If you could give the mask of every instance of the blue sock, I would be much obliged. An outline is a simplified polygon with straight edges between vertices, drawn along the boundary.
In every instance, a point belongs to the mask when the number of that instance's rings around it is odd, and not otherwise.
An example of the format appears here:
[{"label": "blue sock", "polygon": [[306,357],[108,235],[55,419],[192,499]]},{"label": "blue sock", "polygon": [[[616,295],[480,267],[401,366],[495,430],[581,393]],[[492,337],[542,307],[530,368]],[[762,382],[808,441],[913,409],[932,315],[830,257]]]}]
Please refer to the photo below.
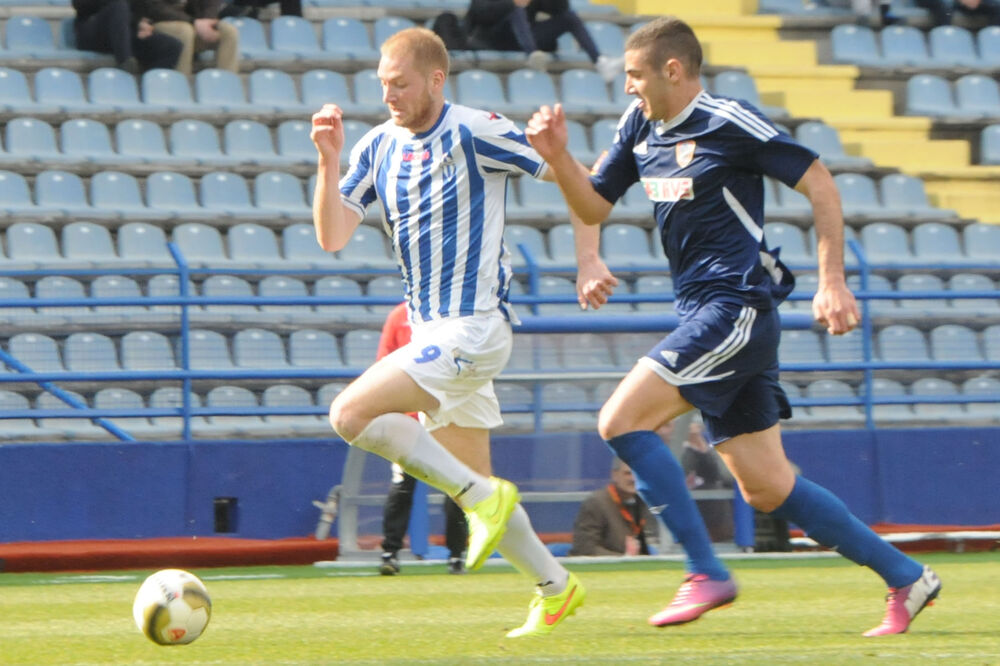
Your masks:
[{"label": "blue sock", "polygon": [[836,549],[839,553],[857,564],[869,567],[879,574],[890,587],[901,587],[912,583],[921,576],[923,568],[920,564],[884,540],[850,512],[844,503],[828,490],[802,477],[797,477],[793,490],[782,504],[770,514],[798,525],[808,536],[824,546]]},{"label": "blue sock", "polygon": [[607,443],[614,453],[630,467],[635,477],[638,494],[650,508],[663,507],[658,513],[678,543],[683,545],[687,555],[687,568],[688,572],[708,575],[710,579],[724,581],[730,578],[729,572],[715,554],[703,520],[687,487],[685,475],[681,467],[661,438],[653,431],[636,431],[608,439]]}]

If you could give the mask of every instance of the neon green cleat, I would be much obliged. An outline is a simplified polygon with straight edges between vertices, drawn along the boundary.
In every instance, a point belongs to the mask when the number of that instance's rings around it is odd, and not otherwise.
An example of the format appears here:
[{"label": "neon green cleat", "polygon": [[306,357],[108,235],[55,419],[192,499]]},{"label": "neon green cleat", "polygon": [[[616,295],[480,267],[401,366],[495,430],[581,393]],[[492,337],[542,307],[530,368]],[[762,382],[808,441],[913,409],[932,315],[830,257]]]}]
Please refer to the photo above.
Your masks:
[{"label": "neon green cleat", "polygon": [[471,570],[478,569],[493,552],[506,531],[507,523],[520,498],[516,486],[510,482],[496,477],[491,477],[495,492],[466,511],[469,528],[469,542],[466,560],[466,569]]},{"label": "neon green cleat", "polygon": [[555,627],[567,617],[575,614],[576,610],[583,605],[586,595],[586,590],[573,573],[569,573],[566,588],[559,594],[544,598],[538,590],[530,605],[528,617],[524,625],[509,632],[506,636],[510,638],[514,638],[523,636],[546,635],[552,632]]}]

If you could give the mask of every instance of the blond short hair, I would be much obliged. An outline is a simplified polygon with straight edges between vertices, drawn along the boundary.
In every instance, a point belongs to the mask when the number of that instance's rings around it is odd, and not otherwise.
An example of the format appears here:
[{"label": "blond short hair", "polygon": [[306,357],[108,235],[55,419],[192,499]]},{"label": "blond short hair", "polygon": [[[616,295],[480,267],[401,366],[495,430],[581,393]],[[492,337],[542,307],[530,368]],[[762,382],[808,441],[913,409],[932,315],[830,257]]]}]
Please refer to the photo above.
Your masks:
[{"label": "blond short hair", "polygon": [[421,27],[413,27],[404,29],[393,34],[382,43],[380,51],[383,56],[405,54],[411,57],[417,69],[429,73],[436,69],[440,69],[447,77],[449,73],[450,63],[448,52],[444,43],[438,35],[431,30]]}]

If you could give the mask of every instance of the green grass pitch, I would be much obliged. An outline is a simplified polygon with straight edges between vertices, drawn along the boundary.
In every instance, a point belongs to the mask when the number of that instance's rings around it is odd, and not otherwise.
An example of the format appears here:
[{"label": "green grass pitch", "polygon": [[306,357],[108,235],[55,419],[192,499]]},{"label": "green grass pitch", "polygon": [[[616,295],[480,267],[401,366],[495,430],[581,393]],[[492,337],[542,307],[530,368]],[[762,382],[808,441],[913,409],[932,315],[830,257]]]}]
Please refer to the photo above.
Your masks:
[{"label": "green grass pitch", "polygon": [[549,637],[511,640],[503,634],[524,621],[531,592],[530,582],[506,567],[493,567],[461,577],[447,575],[442,567],[407,567],[400,577],[380,577],[371,570],[306,567],[198,569],[213,598],[213,617],[205,634],[192,645],[162,648],[146,640],[132,623],[131,598],[148,571],[104,572],[89,574],[0,574],[0,664],[508,664],[862,664],[1000,664],[1000,557],[995,553],[922,555],[942,577],[945,589],[934,606],[923,611],[909,634],[875,639],[864,639],[860,633],[878,624],[884,611],[882,582],[872,573],[838,558],[777,559],[732,559],[742,594],[734,606],[716,611],[686,626],[658,629],[647,626],[646,617],[668,602],[683,576],[679,563],[658,561],[571,565],[588,589],[586,605]]}]

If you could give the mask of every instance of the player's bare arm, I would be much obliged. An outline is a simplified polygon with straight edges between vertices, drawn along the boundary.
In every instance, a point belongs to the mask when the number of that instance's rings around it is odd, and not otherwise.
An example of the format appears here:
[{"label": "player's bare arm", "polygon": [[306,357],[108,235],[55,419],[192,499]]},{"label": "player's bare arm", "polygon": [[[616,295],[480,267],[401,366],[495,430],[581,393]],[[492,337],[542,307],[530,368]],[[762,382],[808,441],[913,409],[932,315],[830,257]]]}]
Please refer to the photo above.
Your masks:
[{"label": "player's bare arm", "polygon": [[811,202],[817,239],[819,283],[812,307],[814,318],[826,327],[829,333],[837,335],[846,333],[855,328],[860,320],[860,314],[854,296],[846,286],[843,253],[843,219],[839,194],[830,172],[819,160],[815,160],[794,188],[805,195]]},{"label": "player's bare arm", "polygon": [[325,104],[312,118],[311,138],[318,150],[317,177],[312,205],[314,225],[319,245],[328,252],[336,251],[344,247],[361,220],[357,213],[342,203],[338,186],[340,178],[340,156],[344,146],[344,133],[342,111],[336,104]]},{"label": "player's bare arm", "polygon": [[553,107],[543,106],[534,113],[525,130],[528,141],[548,164],[570,208],[578,215],[581,222],[587,225],[598,225],[606,219],[612,209],[612,203],[595,191],[588,177],[588,172],[567,150],[568,137],[565,114],[560,103]]}]

